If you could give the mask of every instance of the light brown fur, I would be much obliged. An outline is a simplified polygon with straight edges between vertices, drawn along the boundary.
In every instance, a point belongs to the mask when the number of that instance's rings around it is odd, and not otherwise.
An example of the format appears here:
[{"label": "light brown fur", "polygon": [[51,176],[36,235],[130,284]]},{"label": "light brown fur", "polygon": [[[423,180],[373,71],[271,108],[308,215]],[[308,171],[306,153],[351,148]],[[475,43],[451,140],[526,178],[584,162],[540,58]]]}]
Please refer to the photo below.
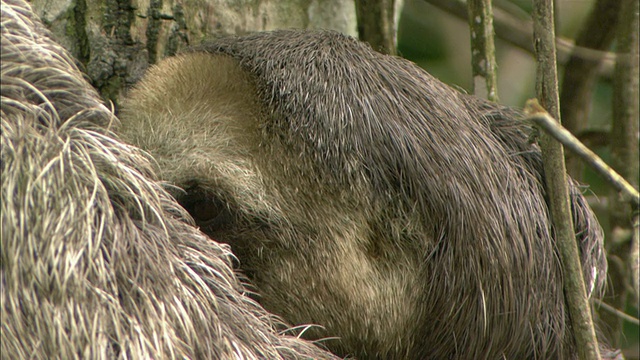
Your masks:
[{"label": "light brown fur", "polygon": [[[293,324],[318,323],[330,329],[339,328],[351,338],[389,340],[369,347],[393,349],[402,337],[416,330],[418,314],[398,309],[412,309],[418,297],[407,294],[423,285],[418,273],[409,274],[406,270],[418,268],[418,257],[407,258],[396,249],[384,249],[385,256],[393,257],[397,263],[383,272],[371,260],[366,241],[370,236],[365,207],[352,199],[353,195],[344,198],[355,203],[343,203],[332,194],[325,194],[301,177],[296,163],[286,164],[264,157],[266,143],[262,143],[260,126],[267,110],[260,107],[250,79],[230,57],[193,54],[169,59],[161,66],[151,70],[140,87],[132,91],[122,116],[127,119],[143,112],[142,124],[125,120],[119,131],[127,136],[127,140],[151,153],[157,159],[162,178],[182,187],[195,186],[212,190],[233,204],[244,217],[258,217],[267,223],[282,224],[280,239],[273,247],[259,245],[271,240],[268,233],[262,234],[258,231],[240,235],[255,241],[260,253],[255,261],[241,257],[241,269],[255,276],[254,271],[269,271],[267,284],[258,282],[258,296],[264,306],[276,309]],[[311,224],[317,226],[317,234],[298,238],[296,224]],[[276,257],[273,265],[255,264],[266,262],[275,254],[280,255],[283,247],[291,252],[284,264]],[[209,234],[216,239],[238,246],[223,230],[220,234],[214,229]],[[299,201],[307,201],[314,206],[307,212],[299,207]],[[321,268],[313,266],[326,252],[327,256]],[[360,191],[372,191],[362,183]],[[308,256],[296,256],[300,252],[308,252]],[[274,296],[281,289],[292,289]],[[243,253],[242,248],[235,248],[236,253]],[[317,302],[312,307],[305,301]],[[183,98],[174,94],[189,94]],[[323,268],[332,269],[327,274]]]}]

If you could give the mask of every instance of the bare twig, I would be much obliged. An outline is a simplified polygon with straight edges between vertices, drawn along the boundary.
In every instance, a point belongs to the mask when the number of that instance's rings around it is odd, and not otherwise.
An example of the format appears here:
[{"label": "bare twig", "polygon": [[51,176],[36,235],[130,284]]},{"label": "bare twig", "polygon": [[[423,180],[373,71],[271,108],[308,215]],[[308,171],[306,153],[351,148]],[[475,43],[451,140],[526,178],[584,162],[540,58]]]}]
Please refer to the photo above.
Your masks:
[{"label": "bare twig", "polygon": [[473,93],[478,96],[497,102],[498,98],[494,37],[492,9],[490,0],[468,0],[468,5],[469,15],[468,20],[470,28],[473,81]]},{"label": "bare twig", "polygon": [[622,198],[628,202],[633,206],[640,206],[640,196],[638,191],[620,175],[608,165],[596,154],[584,145],[577,138],[545,112],[538,111],[530,114],[526,121],[532,121],[550,135],[575,154],[599,174],[620,193]]},{"label": "bare twig", "polygon": [[[513,45],[530,53],[534,53],[534,49],[531,40],[533,37],[533,21],[529,18],[525,20],[520,16],[514,16],[511,13],[500,8],[496,5],[493,9],[494,24],[496,35],[503,40]],[[601,75],[608,76],[612,75],[615,58],[615,55],[609,52],[590,49],[574,45],[573,41],[562,37],[556,37],[556,44],[558,52],[557,57],[560,64],[566,64],[572,54],[579,56],[585,59],[603,59],[603,62],[599,70]],[[465,21],[468,17],[466,4],[458,0],[424,0],[427,2]]]},{"label": "bare twig", "polygon": [[[601,359],[586,292],[572,218],[564,158],[562,145],[548,135],[542,134],[540,143],[542,152],[549,203],[564,275],[564,289],[579,357],[583,360],[592,360]],[[536,0],[534,4],[533,16],[534,22],[534,46],[536,50],[536,89],[537,97],[550,114],[559,119],[559,105],[553,6],[552,0]],[[529,114],[544,111],[536,101],[529,100],[525,111]]]},{"label": "bare twig", "polygon": [[635,325],[640,325],[640,320],[637,318],[627,314],[617,309],[612,306],[607,304],[602,301],[595,299],[594,298],[594,303],[599,307],[615,315],[621,319]]},{"label": "bare twig", "polygon": [[[540,143],[543,157],[546,183],[553,222],[556,231],[558,248],[562,262],[564,277],[564,288],[579,355],[582,360],[593,360],[600,359],[598,344],[591,316],[591,311],[587,299],[573,224],[567,186],[566,171],[564,165],[564,158],[561,144],[554,141],[550,136],[542,134]],[[535,100],[529,100],[525,108],[525,113],[531,116],[540,113],[546,113]],[[551,22],[552,18],[546,20]]]}]

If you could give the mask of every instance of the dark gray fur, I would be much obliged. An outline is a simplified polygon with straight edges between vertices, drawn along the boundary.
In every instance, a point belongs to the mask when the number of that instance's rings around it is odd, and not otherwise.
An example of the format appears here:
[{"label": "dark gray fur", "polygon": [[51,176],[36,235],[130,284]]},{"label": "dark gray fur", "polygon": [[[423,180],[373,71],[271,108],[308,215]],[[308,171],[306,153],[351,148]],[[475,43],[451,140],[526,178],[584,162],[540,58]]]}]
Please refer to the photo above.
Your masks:
[{"label": "dark gray fur", "polygon": [[212,241],[192,226],[190,217],[156,181],[147,157],[136,148],[123,143],[111,132],[110,125],[117,121],[77,69],[68,52],[54,42],[26,3],[18,0],[2,0],[1,97],[2,139],[1,163],[2,177],[0,271],[1,327],[0,336],[0,357],[4,359],[240,359],[332,359],[332,355],[299,338],[278,334],[274,328],[280,322],[247,296],[245,288],[231,268],[233,256],[227,246]]},{"label": "dark gray fur", "polygon": [[[309,331],[309,337],[336,336],[341,339],[326,344],[337,353],[367,359],[448,359],[573,359],[576,353],[563,293],[561,268],[549,216],[539,148],[528,143],[529,125],[518,120],[520,113],[454,91],[406,60],[379,54],[352,38],[330,32],[279,31],[218,40],[195,49],[192,54],[207,53],[235,58],[255,86],[258,105],[255,127],[246,127],[246,138],[257,140],[243,146],[243,136],[230,137],[235,156],[250,164],[246,169],[259,174],[266,206],[256,209],[233,194],[234,181],[222,175],[202,177],[188,166],[204,163],[223,174],[226,162],[216,162],[217,153],[185,154],[140,145],[154,154],[168,172],[180,168],[179,175],[163,178],[187,190],[179,199],[192,213],[204,212],[199,224],[214,238],[230,243],[244,270],[256,286],[263,306],[292,323],[319,323],[327,331]],[[589,292],[602,286],[606,269],[601,228],[577,187],[571,181],[572,207]],[[174,127],[189,127],[188,115],[167,110],[165,115],[150,115],[145,121],[145,108],[135,104],[145,89],[134,92],[124,116],[125,136],[136,144],[152,132],[174,134],[170,129],[154,129],[155,116],[176,116]],[[203,121],[211,121],[211,129],[193,129],[215,133],[216,126],[244,126],[246,119],[217,113],[214,105]],[[165,90],[180,103],[189,105],[189,96]],[[147,121],[150,128],[137,127]]]}]

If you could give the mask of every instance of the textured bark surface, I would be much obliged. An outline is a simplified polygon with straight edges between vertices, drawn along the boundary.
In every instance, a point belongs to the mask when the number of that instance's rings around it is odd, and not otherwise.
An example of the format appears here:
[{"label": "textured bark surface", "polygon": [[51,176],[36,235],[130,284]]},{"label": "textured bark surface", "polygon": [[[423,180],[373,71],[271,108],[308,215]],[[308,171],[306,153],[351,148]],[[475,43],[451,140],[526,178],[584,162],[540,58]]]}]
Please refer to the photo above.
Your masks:
[{"label": "textured bark surface", "polygon": [[[600,359],[597,339],[595,333],[589,305],[585,290],[585,286],[580,269],[579,252],[575,241],[576,237],[572,223],[568,189],[566,185],[566,171],[563,147],[547,134],[542,134],[540,142],[544,164],[545,178],[553,222],[557,238],[557,244],[561,260],[564,277],[564,291],[574,332],[574,337],[580,360],[590,360]],[[555,35],[553,2],[549,0],[541,0],[534,3],[533,17],[534,21],[534,46],[536,50],[537,76],[536,89],[537,97],[549,114],[560,122],[560,115],[556,61]]]},{"label": "textured bark surface", "polygon": [[395,55],[397,51],[396,37],[397,23],[395,14],[396,10],[396,1],[392,0],[355,0],[358,22],[358,33],[360,39],[369,43],[373,49],[385,54]]},{"label": "textured bark surface", "polygon": [[51,30],[58,41],[72,53],[83,65],[92,85],[97,88],[105,99],[111,101],[118,108],[123,91],[138,80],[148,67],[166,56],[170,56],[189,46],[199,44],[203,39],[227,35],[285,28],[317,28],[330,29],[356,36],[356,16],[353,1],[343,0],[288,0],[284,1],[254,0],[243,1],[239,0],[34,0],[32,4],[35,12]]},{"label": "textured bark surface", "polygon": [[493,20],[493,14],[490,0],[470,0],[467,4],[469,9],[468,14],[468,19],[471,35],[472,73],[473,71],[473,93],[477,96],[487,99],[491,101],[498,102],[498,95],[495,52]]}]

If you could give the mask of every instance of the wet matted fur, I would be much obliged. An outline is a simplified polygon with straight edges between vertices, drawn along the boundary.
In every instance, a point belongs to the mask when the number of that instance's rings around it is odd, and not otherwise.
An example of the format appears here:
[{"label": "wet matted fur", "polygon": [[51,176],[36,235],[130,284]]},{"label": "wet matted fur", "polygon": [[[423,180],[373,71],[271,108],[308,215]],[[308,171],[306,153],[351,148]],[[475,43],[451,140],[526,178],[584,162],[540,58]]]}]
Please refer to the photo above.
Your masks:
[{"label": "wet matted fur", "polygon": [[[335,353],[369,359],[456,359],[568,359],[576,357],[569,318],[563,297],[561,269],[549,217],[539,149],[528,142],[529,126],[517,120],[518,112],[454,91],[406,60],[378,54],[361,42],[333,32],[279,31],[222,39],[158,64],[128,96],[119,131],[126,140],[150,152],[159,163],[160,178],[186,190],[174,193],[204,231],[214,238],[229,243],[240,261],[240,267],[256,285],[260,303],[292,324],[317,323],[326,327],[305,333],[310,337],[339,337],[327,344]],[[576,186],[571,183],[572,207],[589,291],[600,288],[606,271],[601,228]]]},{"label": "wet matted fur", "polygon": [[0,272],[2,309],[1,357],[8,359],[185,359],[287,359],[334,358],[330,354],[301,339],[277,333],[273,327],[280,322],[243,293],[245,288],[231,269],[232,255],[227,246],[212,241],[190,224],[190,217],[156,181],[147,157],[136,148],[122,143],[109,129],[116,120],[78,70],[68,52],[54,42],[26,3],[18,0],[2,0],[1,99],[2,135],[1,167],[2,177]]}]

